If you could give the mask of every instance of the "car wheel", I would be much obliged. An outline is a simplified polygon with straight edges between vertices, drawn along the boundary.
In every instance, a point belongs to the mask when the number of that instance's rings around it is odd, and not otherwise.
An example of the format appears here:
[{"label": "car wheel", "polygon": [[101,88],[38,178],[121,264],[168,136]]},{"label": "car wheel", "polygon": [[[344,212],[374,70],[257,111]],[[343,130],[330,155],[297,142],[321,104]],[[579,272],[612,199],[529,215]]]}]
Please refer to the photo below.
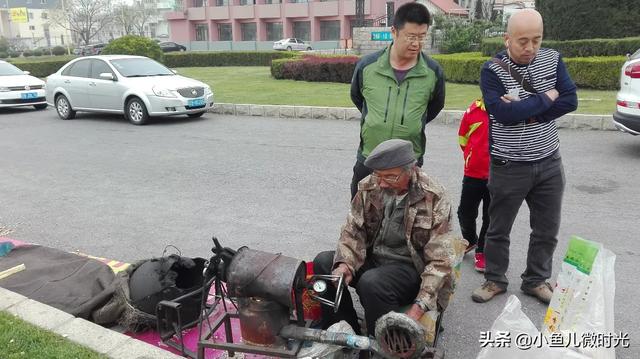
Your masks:
[{"label": "car wheel", "polygon": [[63,95],[58,95],[55,100],[56,110],[60,118],[64,120],[69,120],[75,118],[76,112],[71,107],[69,100]]},{"label": "car wheel", "polygon": [[134,97],[127,102],[125,110],[125,116],[132,124],[137,125],[145,125],[149,117],[145,105],[141,99]]},{"label": "car wheel", "polygon": [[285,49],[288,51],[292,51],[292,47],[290,46],[289,46]]},{"label": "car wheel", "polygon": [[46,109],[48,105],[46,104],[38,104],[33,106],[37,110],[41,110]]},{"label": "car wheel", "polygon": [[203,116],[203,115],[206,111],[202,112],[192,113],[186,114],[191,118],[198,118],[202,116]]},{"label": "car wheel", "polygon": [[311,47],[307,47],[306,49],[307,51],[311,51],[313,49]]},{"label": "car wheel", "polygon": [[182,52],[186,51],[186,48],[182,48],[181,47],[180,52]]}]

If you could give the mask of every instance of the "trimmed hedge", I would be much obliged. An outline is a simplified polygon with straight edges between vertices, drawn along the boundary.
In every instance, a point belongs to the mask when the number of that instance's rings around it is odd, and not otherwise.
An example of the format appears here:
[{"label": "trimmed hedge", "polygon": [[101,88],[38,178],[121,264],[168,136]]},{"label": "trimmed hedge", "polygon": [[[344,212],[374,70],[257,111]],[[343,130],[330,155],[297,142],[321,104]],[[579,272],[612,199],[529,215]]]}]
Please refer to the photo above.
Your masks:
[{"label": "trimmed hedge", "polygon": [[[564,60],[571,77],[579,88],[587,88],[607,90],[616,90],[619,86],[620,71],[626,59],[624,56],[613,56],[609,57],[565,58]],[[431,56],[442,66],[446,81],[454,83],[460,83],[479,84],[480,72],[483,65],[489,58],[478,52],[468,53],[437,55]],[[316,65],[304,64],[304,60],[273,60],[271,68],[271,75],[277,79],[288,79],[312,81],[328,81],[326,80],[310,80],[316,72]],[[347,68],[342,68],[341,80],[332,82],[349,82],[353,72],[354,66]],[[327,72],[326,76],[330,76],[329,70],[321,70]]]},{"label": "trimmed hedge", "polygon": [[327,56],[305,55],[299,58],[289,59],[281,59],[272,61],[271,70],[272,76],[277,79],[286,79],[307,81],[320,82],[327,82],[350,83],[356,64],[359,59],[357,56]]},{"label": "trimmed hedge", "polygon": [[490,58],[483,56],[478,52],[473,52],[469,53],[452,54],[442,55],[432,55],[431,57],[439,63],[443,69],[445,74],[445,80],[456,83],[479,83],[480,72],[481,66]]},{"label": "trimmed hedge", "polygon": [[299,54],[290,52],[264,51],[260,52],[250,51],[252,52],[193,52],[173,53],[165,54],[164,64],[168,67],[172,68],[177,67],[196,67],[219,66],[270,66],[272,60],[286,58],[286,59],[299,57]]},{"label": "trimmed hedge", "polygon": [[567,69],[573,80],[579,88],[590,88],[606,90],[615,90],[619,89],[621,69],[626,60],[626,56],[611,56],[607,57],[596,57],[570,58],[564,59]]},{"label": "trimmed hedge", "polygon": [[69,62],[69,59],[62,60],[45,60],[38,62],[25,62],[11,61],[14,65],[20,68],[21,70],[30,72],[32,76],[44,78],[54,73],[60,69],[64,65]]},{"label": "trimmed hedge", "polygon": [[[543,40],[542,47],[555,49],[561,53],[563,57],[580,57],[603,56],[623,56],[629,53],[633,53],[640,48],[640,37],[628,37],[619,39],[591,39],[563,41]],[[492,56],[505,49],[503,38],[489,38],[482,40],[481,49],[482,54],[486,56]]]}]

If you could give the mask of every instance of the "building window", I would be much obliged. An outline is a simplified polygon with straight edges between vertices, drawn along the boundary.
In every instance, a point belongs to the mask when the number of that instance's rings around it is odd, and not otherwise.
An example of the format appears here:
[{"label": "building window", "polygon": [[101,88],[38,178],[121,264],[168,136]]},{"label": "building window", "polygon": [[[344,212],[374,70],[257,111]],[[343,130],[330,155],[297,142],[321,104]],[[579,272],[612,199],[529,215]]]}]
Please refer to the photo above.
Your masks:
[{"label": "building window", "polygon": [[293,22],[293,37],[307,41],[310,41],[310,22],[308,21],[296,21],[298,22]]},{"label": "building window", "polygon": [[320,21],[320,41],[336,40],[340,40],[340,21]]},{"label": "building window", "polygon": [[310,1],[308,0],[288,0],[289,3],[307,3]]},{"label": "building window", "polygon": [[239,0],[239,5],[253,5],[255,4],[255,0]]},{"label": "building window", "polygon": [[196,7],[206,7],[207,5],[207,0],[193,0],[193,6]]},{"label": "building window", "polygon": [[29,30],[34,31],[35,30],[35,26],[31,25],[29,26]]},{"label": "building window", "polygon": [[242,41],[256,41],[256,23],[242,23],[241,25],[241,29]]},{"label": "building window", "polygon": [[279,0],[265,0],[265,4],[279,4],[283,1]]},{"label": "building window", "polygon": [[232,41],[232,24],[226,23],[222,24],[218,24],[218,29],[219,41]]},{"label": "building window", "polygon": [[34,18],[34,14],[32,12],[28,12],[28,18],[29,20],[33,20]]},{"label": "building window", "polygon": [[42,19],[48,19],[48,14],[45,12],[44,11],[41,15]]},{"label": "building window", "polygon": [[267,41],[277,41],[283,38],[283,25],[280,21],[275,23],[266,23]]},{"label": "building window", "polygon": [[40,0],[40,4],[47,4],[47,0]]},{"label": "building window", "polygon": [[215,6],[227,6],[228,4],[228,0],[215,0]]},{"label": "building window", "polygon": [[196,36],[195,41],[208,41],[208,25],[206,24],[196,24],[195,27],[195,34]]}]

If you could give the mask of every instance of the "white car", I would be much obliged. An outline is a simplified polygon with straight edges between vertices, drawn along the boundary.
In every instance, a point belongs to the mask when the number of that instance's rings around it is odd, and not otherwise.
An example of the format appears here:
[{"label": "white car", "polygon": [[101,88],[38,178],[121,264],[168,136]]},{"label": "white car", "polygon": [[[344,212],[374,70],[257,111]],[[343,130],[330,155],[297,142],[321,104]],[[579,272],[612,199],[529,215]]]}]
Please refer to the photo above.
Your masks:
[{"label": "white car", "polygon": [[286,38],[288,39],[283,39],[273,43],[273,50],[300,51],[305,51],[303,50],[309,51],[313,49],[310,44],[306,43],[302,40],[295,38]]},{"label": "white car", "polygon": [[125,118],[135,125],[144,125],[150,117],[159,116],[187,115],[193,118],[202,116],[213,106],[214,96],[210,87],[205,83],[179,75],[156,61],[142,56],[118,55],[101,55],[78,58],[71,61],[47,78],[46,96],[47,102],[55,107],[60,118],[67,120],[73,118],[77,111],[123,114]]},{"label": "white car", "polygon": [[33,76],[29,75],[29,71],[23,71],[10,63],[0,60],[0,107],[33,106],[38,110],[45,109],[47,105],[45,98],[45,82]]},{"label": "white car", "polygon": [[613,115],[613,120],[614,124],[620,131],[636,135],[640,135],[640,49],[631,55],[622,67],[620,85],[620,90],[617,95],[617,110]]}]

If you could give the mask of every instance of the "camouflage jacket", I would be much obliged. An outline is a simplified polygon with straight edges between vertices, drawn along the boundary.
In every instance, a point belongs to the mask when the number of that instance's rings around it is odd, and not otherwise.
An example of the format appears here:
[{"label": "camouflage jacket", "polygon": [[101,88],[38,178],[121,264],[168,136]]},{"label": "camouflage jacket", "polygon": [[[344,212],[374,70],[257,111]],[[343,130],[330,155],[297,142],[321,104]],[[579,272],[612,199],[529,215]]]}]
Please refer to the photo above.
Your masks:
[{"label": "camouflage jacket", "polygon": [[[455,284],[459,275],[459,267],[467,242],[460,236],[451,231],[451,204],[445,193],[445,189],[421,170],[417,169],[412,176],[407,196],[407,204],[404,217],[406,233],[405,235],[412,260],[422,280],[420,290],[416,299],[420,300],[432,310],[443,310],[447,306],[455,288]],[[383,193],[376,182],[369,176],[359,183],[358,192],[352,203],[346,223],[343,227],[334,259],[334,268],[339,263],[346,263],[353,274],[364,264],[366,256],[370,254],[377,234],[381,226],[384,213]]]}]

